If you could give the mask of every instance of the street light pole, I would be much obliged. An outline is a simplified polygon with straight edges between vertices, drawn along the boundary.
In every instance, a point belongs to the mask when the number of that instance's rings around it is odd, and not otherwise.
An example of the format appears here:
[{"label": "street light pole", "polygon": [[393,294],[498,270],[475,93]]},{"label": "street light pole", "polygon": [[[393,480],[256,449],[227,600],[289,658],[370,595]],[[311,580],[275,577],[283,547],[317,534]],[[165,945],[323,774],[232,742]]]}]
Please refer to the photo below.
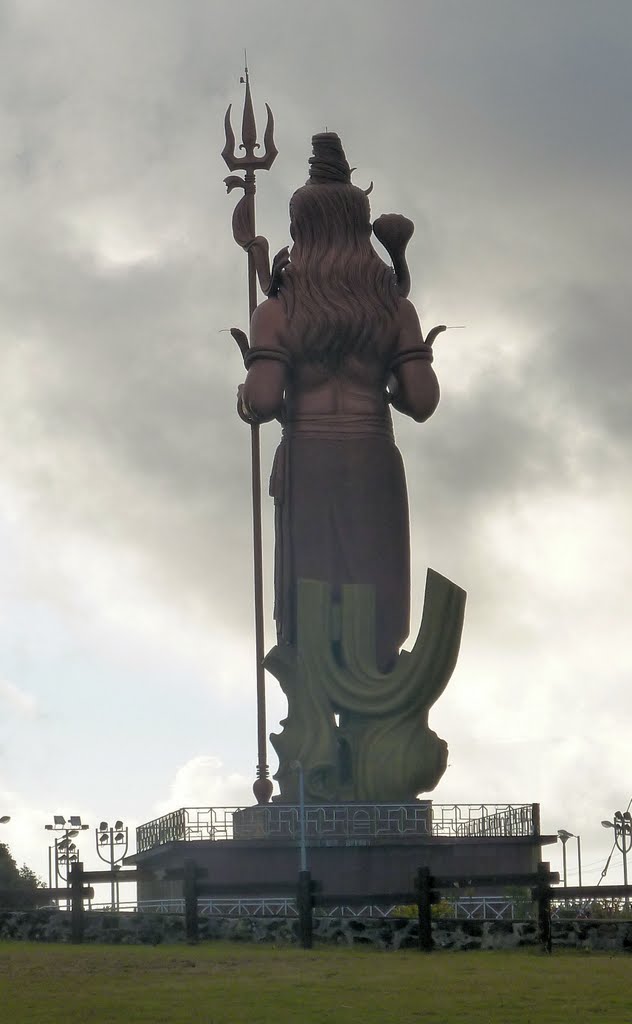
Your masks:
[{"label": "street light pole", "polygon": [[581,849],[581,836],[572,833],[565,829],[559,829],[557,834],[563,845],[563,872],[564,886],[567,886],[567,871],[566,844],[569,838],[576,838],[577,844],[578,880],[580,889],[582,885],[582,872]]},{"label": "street light pole", "polygon": [[567,883],[567,867],[566,844],[568,840],[573,834],[564,829],[559,829],[557,833],[559,839],[561,840],[563,849],[563,884],[566,889]]},{"label": "street light pole", "polygon": [[[54,839],[55,888],[59,881],[65,882],[67,887],[70,885],[70,871],[71,865],[79,860],[79,851],[75,843],[70,841],[79,834],[77,830],[71,830],[66,832],[65,836]],[[68,898],[66,909],[70,909],[70,901]],[[64,870],[61,869],[64,864]]]},{"label": "street light pole", "polygon": [[[103,820],[95,831],[96,848],[98,856],[110,866],[111,875],[111,904],[112,910],[119,910],[119,895],[118,880],[114,874],[127,854],[129,834],[128,829],[121,820],[117,820],[112,828]],[[102,852],[107,850],[107,855]]]},{"label": "street light pole", "polygon": [[[76,837],[80,831],[87,830],[90,825],[82,824],[80,816],[71,815],[67,821],[63,815],[54,815],[52,824],[45,825],[45,829],[49,831],[60,831],[64,833],[64,838],[54,839],[55,889],[59,879],[66,882],[67,887],[70,883],[70,864],[74,861],[79,859],[79,852],[76,846],[70,843],[70,839]],[[60,870],[60,863],[67,863],[67,869],[65,877]],[[49,846],[49,881],[51,881],[52,875],[50,850]],[[65,850],[60,859],[59,853],[60,849]],[[70,901],[67,899],[67,909],[70,909]]]},{"label": "street light pole", "polygon": [[299,776],[299,800],[300,834],[300,869],[302,873],[307,870],[306,837],[304,781],[304,773],[301,761],[295,760],[290,763],[290,768],[297,771]]}]

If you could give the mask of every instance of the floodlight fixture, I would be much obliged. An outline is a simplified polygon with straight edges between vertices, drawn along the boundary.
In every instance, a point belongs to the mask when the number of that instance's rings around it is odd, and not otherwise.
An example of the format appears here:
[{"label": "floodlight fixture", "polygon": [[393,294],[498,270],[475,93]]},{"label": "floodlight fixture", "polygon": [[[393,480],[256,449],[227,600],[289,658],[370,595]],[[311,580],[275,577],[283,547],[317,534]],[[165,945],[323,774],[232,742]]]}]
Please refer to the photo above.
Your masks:
[{"label": "floodlight fixture", "polygon": [[612,822],[608,820],[602,820],[601,825],[606,828],[612,828],[614,832],[615,844],[622,854],[624,885],[626,887],[625,902],[626,911],[629,907],[629,896],[627,891],[628,881],[627,856],[632,848],[632,816],[627,809],[624,813],[617,809],[614,813]]},{"label": "floodlight fixture", "polygon": [[[65,826],[67,820],[63,816],[59,815],[54,815],[54,826],[61,827]],[[72,824],[72,818],[71,821]]]},{"label": "floodlight fixture", "polygon": [[101,821],[99,827],[95,829],[96,850],[100,859],[109,865],[111,873],[111,901],[113,909],[118,909],[119,902],[118,881],[115,876],[115,872],[120,866],[120,862],[125,858],[128,848],[128,837],[129,831],[121,819],[116,819],[115,824],[111,827],[106,820]]},{"label": "floodlight fixture", "polygon": [[3,815],[0,819],[0,824],[6,824],[11,821],[11,817],[8,815]]},{"label": "floodlight fixture", "polygon": [[72,815],[69,819],[70,825],[74,828],[81,828],[82,825],[80,816]]},{"label": "floodlight fixture", "polygon": [[55,843],[60,850],[70,845],[70,840],[78,835],[78,832],[74,831],[66,832],[63,838],[55,839]]}]

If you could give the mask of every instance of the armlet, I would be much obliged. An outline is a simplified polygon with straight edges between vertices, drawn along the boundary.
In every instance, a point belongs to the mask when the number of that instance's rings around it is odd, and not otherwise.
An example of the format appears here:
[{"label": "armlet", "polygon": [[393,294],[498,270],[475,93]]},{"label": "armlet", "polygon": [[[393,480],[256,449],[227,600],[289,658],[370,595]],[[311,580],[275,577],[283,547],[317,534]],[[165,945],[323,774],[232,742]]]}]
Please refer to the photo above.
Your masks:
[{"label": "armlet", "polygon": [[244,364],[247,370],[256,360],[263,359],[275,360],[289,366],[291,362],[290,354],[283,349],[259,347],[256,348],[250,348],[244,359]]},{"label": "armlet", "polygon": [[399,353],[394,357],[390,364],[389,369],[391,372],[395,370],[404,363],[413,360],[426,360],[432,363],[433,357],[432,349],[430,345],[423,344],[413,349],[409,349]]}]

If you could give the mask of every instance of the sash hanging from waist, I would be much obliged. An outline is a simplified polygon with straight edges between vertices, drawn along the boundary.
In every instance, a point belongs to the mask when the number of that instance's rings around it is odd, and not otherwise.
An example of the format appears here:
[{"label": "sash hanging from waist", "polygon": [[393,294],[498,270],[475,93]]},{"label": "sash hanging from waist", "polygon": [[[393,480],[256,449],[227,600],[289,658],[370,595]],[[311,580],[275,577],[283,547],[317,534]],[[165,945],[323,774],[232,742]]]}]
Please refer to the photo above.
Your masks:
[{"label": "sash hanging from waist", "polygon": [[291,537],[290,506],[291,483],[290,478],[290,452],[292,440],[306,439],[341,442],[379,437],[395,443],[390,412],[385,415],[363,416],[354,415],[320,416],[304,416],[289,421],[284,425],[281,442],[276,451],[270,476],[269,493],[275,502],[275,596],[274,613],[279,639],[292,644],[295,639],[295,595],[293,591],[293,557]]}]

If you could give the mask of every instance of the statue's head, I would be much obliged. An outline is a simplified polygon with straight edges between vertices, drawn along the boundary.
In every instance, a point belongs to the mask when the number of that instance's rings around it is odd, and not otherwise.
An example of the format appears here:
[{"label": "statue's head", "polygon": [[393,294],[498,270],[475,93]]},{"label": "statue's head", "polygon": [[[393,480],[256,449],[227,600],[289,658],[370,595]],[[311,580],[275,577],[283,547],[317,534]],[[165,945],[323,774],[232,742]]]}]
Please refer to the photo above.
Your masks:
[{"label": "statue's head", "polygon": [[282,275],[279,294],[290,323],[294,347],[302,349],[303,355],[333,370],[351,353],[357,354],[383,342],[393,323],[398,303],[397,286],[393,270],[382,261],[371,244],[370,207],[366,192],[351,183],[351,171],[338,136],[328,132],[312,137],[313,155],[310,159],[310,176],[308,182],[293,194],[290,204],[290,230],[293,241],[289,263]]},{"label": "statue's head", "polygon": [[325,132],[312,137],[313,155],[309,160],[310,170],[309,178],[305,185],[294,193],[290,202],[290,232],[295,245],[293,259],[300,259],[303,250],[307,248],[329,248],[339,246],[365,247],[371,236],[370,209],[366,192],[351,183],[351,170],[345,156],[339,136],[335,133]]}]

